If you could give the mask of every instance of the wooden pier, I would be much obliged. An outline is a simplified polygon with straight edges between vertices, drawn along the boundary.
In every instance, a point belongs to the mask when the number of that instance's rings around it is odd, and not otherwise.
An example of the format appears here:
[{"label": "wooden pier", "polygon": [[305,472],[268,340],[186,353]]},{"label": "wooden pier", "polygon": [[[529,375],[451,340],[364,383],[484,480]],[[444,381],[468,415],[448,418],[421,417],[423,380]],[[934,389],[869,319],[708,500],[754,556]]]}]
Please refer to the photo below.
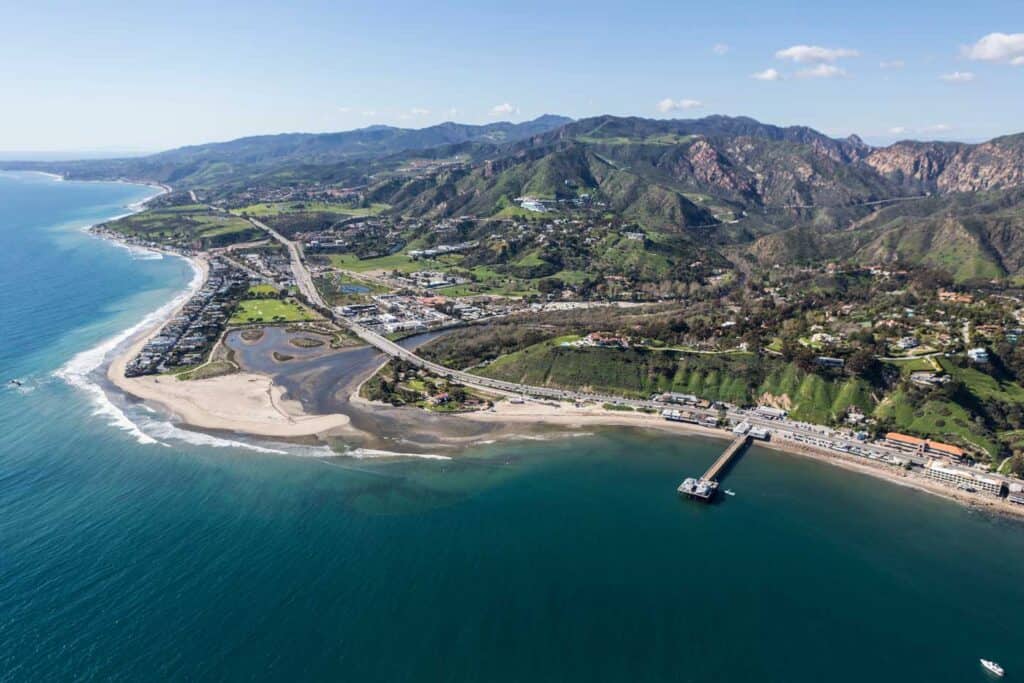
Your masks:
[{"label": "wooden pier", "polygon": [[677,488],[678,492],[698,500],[709,501],[715,496],[719,485],[719,478],[732,462],[751,442],[751,435],[743,434],[736,438],[699,479],[688,478]]},{"label": "wooden pier", "polygon": [[735,439],[730,445],[708,469],[701,478],[710,481],[716,481],[721,474],[729,465],[733,459],[738,455],[749,445],[751,438],[748,434],[744,434]]}]

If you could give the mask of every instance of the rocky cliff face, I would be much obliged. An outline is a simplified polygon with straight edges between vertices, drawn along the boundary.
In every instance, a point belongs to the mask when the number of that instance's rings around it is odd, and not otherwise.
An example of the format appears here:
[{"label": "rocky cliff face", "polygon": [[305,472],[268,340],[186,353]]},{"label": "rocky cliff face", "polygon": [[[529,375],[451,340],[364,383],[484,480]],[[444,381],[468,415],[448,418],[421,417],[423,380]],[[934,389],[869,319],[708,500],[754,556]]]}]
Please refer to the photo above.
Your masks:
[{"label": "rocky cliff face", "polygon": [[1019,136],[1011,136],[976,145],[957,143],[938,143],[902,142],[872,151],[865,159],[866,163],[880,173],[904,185],[942,193],[983,191],[994,189],[1005,189],[1024,185],[1024,143]]}]

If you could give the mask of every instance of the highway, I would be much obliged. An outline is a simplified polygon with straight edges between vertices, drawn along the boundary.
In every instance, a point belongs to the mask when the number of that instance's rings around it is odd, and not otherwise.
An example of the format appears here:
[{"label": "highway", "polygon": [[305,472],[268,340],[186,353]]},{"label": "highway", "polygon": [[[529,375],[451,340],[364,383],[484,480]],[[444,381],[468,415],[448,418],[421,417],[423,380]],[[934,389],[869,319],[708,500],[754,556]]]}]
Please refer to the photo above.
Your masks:
[{"label": "highway", "polygon": [[324,309],[329,309],[314,284],[311,276],[302,259],[301,251],[295,242],[286,238],[278,232],[262,222],[254,218],[249,218],[252,224],[268,233],[288,249],[290,257],[292,274],[300,291],[308,301]]}]

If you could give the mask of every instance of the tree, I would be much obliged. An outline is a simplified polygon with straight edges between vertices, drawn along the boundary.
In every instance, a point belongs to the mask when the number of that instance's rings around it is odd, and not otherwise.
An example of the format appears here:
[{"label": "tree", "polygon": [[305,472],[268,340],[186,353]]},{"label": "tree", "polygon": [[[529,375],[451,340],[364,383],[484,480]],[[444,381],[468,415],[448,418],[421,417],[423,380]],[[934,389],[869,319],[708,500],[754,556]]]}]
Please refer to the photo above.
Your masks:
[{"label": "tree", "polygon": [[564,287],[563,282],[557,278],[551,277],[542,279],[538,282],[537,287],[540,292],[545,295],[549,295],[561,291]]},{"label": "tree", "polygon": [[1013,475],[1019,477],[1024,477],[1024,453],[1016,452],[1010,459],[1008,465],[1008,471]]},{"label": "tree", "polygon": [[868,378],[876,376],[879,369],[878,362],[871,350],[866,348],[859,348],[846,360],[845,369],[847,373],[854,377]]}]

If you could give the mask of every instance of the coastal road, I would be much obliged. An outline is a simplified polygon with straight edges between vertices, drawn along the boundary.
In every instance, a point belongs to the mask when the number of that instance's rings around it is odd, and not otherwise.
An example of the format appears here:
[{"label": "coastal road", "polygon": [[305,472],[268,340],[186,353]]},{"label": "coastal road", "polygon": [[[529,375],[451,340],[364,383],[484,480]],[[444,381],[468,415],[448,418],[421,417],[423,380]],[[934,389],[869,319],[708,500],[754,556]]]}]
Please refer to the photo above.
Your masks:
[{"label": "coastal road", "polygon": [[300,249],[296,242],[288,239],[274,229],[254,218],[250,218],[250,223],[263,230],[285,246],[289,251],[292,274],[301,293],[311,302],[325,309],[329,308],[317,290],[308,269],[303,262]]},{"label": "coastal road", "polygon": [[[368,344],[392,357],[399,358],[439,376],[454,380],[471,387],[509,394],[527,395],[557,400],[580,401],[599,401],[640,407],[657,408],[655,402],[626,399],[616,396],[577,392],[545,387],[539,387],[480,377],[426,360],[415,353],[343,316],[332,315],[333,320],[345,327]],[[270,235],[288,249],[292,274],[301,293],[311,302],[326,310],[331,310],[319,293],[304,262],[298,245],[264,223],[251,217],[250,222]]]}]

